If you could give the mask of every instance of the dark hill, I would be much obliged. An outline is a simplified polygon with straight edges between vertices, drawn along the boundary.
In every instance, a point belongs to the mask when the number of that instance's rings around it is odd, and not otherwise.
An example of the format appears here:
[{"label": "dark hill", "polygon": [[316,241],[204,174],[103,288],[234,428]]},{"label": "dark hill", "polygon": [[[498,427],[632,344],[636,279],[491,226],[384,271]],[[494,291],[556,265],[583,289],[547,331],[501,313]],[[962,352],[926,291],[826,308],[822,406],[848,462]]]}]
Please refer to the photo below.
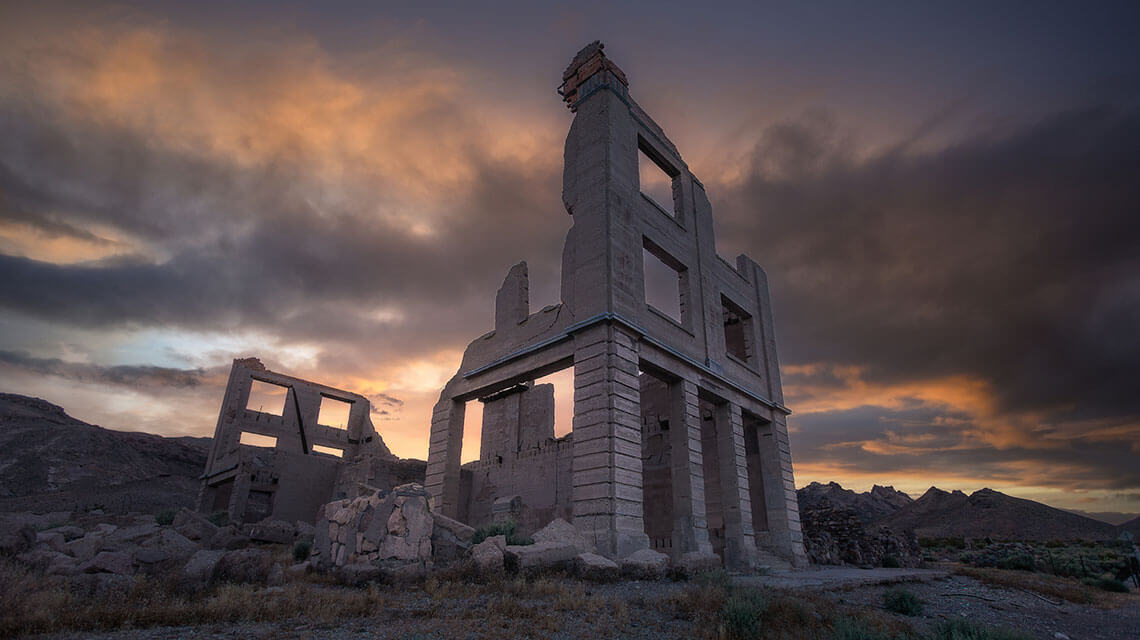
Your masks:
[{"label": "dark hill", "polygon": [[193,505],[209,446],[210,438],[168,438],[144,433],[115,431],[88,424],[70,416],[60,407],[40,399],[12,394],[0,394],[0,511],[67,511],[101,507],[110,512],[151,511]]},{"label": "dark hill", "polygon": [[989,537],[1008,540],[1036,540],[1040,541],[1078,539],[1100,540],[1115,538],[1120,528],[1104,522],[1081,516],[1026,499],[1015,498],[987,488],[968,495],[960,491],[948,492],[932,487],[923,496],[880,521],[894,530],[912,530],[920,537],[960,537],[978,538]]},{"label": "dark hill", "polygon": [[821,508],[826,501],[836,508],[847,509],[854,511],[859,520],[865,524],[879,520],[894,513],[899,509],[914,501],[905,493],[897,491],[892,487],[874,486],[870,492],[858,493],[844,488],[836,482],[825,484],[814,482],[796,491],[801,512]]}]

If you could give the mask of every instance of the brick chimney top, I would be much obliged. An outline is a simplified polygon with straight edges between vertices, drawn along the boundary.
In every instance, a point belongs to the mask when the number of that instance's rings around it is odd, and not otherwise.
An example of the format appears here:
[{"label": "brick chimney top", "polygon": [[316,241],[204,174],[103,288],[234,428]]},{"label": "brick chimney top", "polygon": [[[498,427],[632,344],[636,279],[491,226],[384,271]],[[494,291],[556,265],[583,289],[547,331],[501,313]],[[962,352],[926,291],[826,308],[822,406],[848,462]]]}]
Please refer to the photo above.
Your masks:
[{"label": "brick chimney top", "polygon": [[604,73],[602,81],[598,84],[609,84],[610,75],[621,84],[621,93],[625,92],[628,82],[624,73],[618,66],[606,57],[603,51],[605,45],[599,41],[594,41],[579,51],[564,72],[562,78],[562,83],[558,90],[571,112],[576,111],[576,105],[583,92],[580,90],[587,80],[600,73]]}]

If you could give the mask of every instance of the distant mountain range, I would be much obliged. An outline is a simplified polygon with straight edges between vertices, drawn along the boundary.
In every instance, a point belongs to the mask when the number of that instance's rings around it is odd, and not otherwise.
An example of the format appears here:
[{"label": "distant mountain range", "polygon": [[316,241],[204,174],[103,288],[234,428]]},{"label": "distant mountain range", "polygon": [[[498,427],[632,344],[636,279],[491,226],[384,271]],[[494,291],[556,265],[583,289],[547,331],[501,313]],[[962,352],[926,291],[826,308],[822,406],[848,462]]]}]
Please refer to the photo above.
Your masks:
[{"label": "distant mountain range", "polygon": [[86,423],[67,415],[63,408],[40,399],[13,394],[0,394],[0,511],[67,511],[100,508],[113,512],[153,512],[163,509],[194,505],[211,438],[167,438],[145,433],[114,431]]},{"label": "distant mountain range", "polygon": [[[41,399],[0,392],[0,512],[23,511],[41,512],[83,510],[100,507],[113,512],[155,512],[163,508],[193,507],[211,438],[168,438],[145,433],[116,431],[85,423],[70,416],[61,407]],[[1117,526],[1028,500],[1016,498],[986,488],[967,495],[959,491],[947,492],[933,487],[916,500],[890,486],[874,486],[870,492],[856,493],[833,482],[828,484],[813,483],[797,491],[801,513],[827,506],[852,510],[865,527],[884,525],[898,532],[913,530],[920,537],[964,536],[1032,540],[1114,538],[1127,529],[1140,539],[1140,517]]]},{"label": "distant mountain range", "polygon": [[865,525],[885,526],[894,531],[914,531],[918,537],[958,537],[1048,541],[1077,539],[1098,540],[1117,538],[1125,529],[1140,538],[1140,517],[1120,525],[1114,525],[1059,509],[1034,501],[1017,498],[986,488],[968,495],[960,491],[949,492],[932,487],[917,500],[890,487],[874,486],[870,492],[857,493],[833,482],[828,484],[813,483],[797,491],[801,512],[807,512],[828,505],[852,510]]}]

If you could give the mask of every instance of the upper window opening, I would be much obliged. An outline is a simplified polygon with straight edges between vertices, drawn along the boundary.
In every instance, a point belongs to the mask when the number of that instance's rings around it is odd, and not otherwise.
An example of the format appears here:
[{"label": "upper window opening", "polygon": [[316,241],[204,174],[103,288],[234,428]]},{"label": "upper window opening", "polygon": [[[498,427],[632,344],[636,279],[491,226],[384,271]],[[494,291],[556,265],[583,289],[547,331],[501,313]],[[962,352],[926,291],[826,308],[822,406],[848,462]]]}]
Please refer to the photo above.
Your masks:
[{"label": "upper window opening", "polygon": [[312,449],[313,453],[319,453],[329,455],[340,458],[343,458],[344,450],[340,448],[333,447],[313,444]]},{"label": "upper window opening", "polygon": [[744,362],[748,362],[752,354],[752,316],[741,307],[722,295],[722,314],[726,352]]},{"label": "upper window opening", "polygon": [[254,379],[252,381],[250,393],[247,402],[246,409],[263,413],[279,416],[283,415],[288,388],[277,384]]},{"label": "upper window opening", "polygon": [[240,444],[250,446],[268,448],[276,448],[277,437],[267,436],[250,432],[241,432],[239,442]]},{"label": "upper window opening", "polygon": [[352,403],[327,396],[322,396],[317,422],[321,425],[341,429],[347,429]]},{"label": "upper window opening", "polygon": [[643,250],[645,304],[686,327],[686,270],[682,265],[663,251],[646,241]]},{"label": "upper window opening", "polygon": [[674,176],[676,172],[669,169],[647,152],[644,143],[638,149],[639,178],[640,192],[672,217],[677,218],[673,188]]}]

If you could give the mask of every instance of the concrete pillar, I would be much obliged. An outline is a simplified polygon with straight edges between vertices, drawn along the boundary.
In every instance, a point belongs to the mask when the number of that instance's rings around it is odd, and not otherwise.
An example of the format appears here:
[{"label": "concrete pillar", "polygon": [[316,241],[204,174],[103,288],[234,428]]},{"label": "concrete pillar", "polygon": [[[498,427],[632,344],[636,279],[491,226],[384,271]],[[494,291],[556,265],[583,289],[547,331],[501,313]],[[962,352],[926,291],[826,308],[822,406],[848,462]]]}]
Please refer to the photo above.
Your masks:
[{"label": "concrete pillar", "polygon": [[594,541],[600,554],[618,559],[650,545],[643,521],[641,417],[638,372],[638,342],[634,335],[615,325],[605,323],[595,325],[575,334],[574,376],[575,380],[573,438],[573,505],[574,523],[581,533]]},{"label": "concrete pillar", "polygon": [[436,404],[433,411],[429,445],[429,453],[424,487],[428,491],[433,509],[446,516],[457,519],[459,514],[460,466],[465,410],[464,404],[444,395]]},{"label": "concrete pillar", "polygon": [[686,553],[694,552],[713,553],[708,534],[702,461],[701,436],[701,420],[696,384],[685,379],[669,384],[670,457],[673,506],[673,553],[676,560]]},{"label": "concrete pillar", "polygon": [[754,568],[756,555],[752,525],[751,503],[748,487],[748,476],[741,407],[730,402],[717,404],[715,418],[719,465],[719,476],[723,510],[725,534],[724,560],[727,569],[745,571]]},{"label": "concrete pillar", "polygon": [[790,561],[797,566],[805,566],[807,562],[803,544],[803,536],[800,521],[785,416],[779,412],[773,412],[773,421],[767,430],[760,433],[758,439],[769,528],[769,541],[774,552]]}]

